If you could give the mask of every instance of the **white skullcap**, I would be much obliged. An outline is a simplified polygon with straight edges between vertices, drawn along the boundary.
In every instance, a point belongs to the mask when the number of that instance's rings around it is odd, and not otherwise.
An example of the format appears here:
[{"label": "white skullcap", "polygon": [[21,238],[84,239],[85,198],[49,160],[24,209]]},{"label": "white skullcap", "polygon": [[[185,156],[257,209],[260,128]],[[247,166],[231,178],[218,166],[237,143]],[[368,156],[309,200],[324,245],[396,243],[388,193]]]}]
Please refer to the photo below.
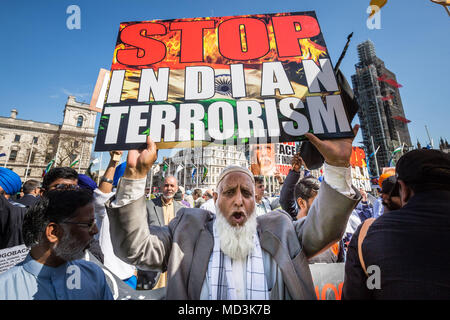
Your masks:
[{"label": "white skullcap", "polygon": [[249,176],[250,177],[252,182],[254,182],[254,176],[251,171],[247,168],[235,165],[231,165],[224,168],[219,176],[219,177],[218,181],[216,185],[216,188],[217,190],[220,183],[225,177],[227,175],[234,172],[238,172],[243,173]]}]

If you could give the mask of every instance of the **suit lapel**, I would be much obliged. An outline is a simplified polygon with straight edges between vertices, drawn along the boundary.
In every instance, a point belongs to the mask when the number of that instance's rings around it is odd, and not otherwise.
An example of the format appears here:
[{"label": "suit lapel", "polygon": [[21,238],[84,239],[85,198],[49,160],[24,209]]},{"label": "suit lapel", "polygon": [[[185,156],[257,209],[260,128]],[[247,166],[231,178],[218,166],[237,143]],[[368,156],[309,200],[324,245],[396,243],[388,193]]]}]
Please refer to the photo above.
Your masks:
[{"label": "suit lapel", "polygon": [[162,203],[161,197],[157,198],[157,205],[154,206],[154,208],[155,212],[160,224],[160,226],[164,226],[165,224],[164,216],[163,212]]},{"label": "suit lapel", "polygon": [[214,220],[213,219],[205,224],[205,228],[201,230],[197,241],[195,245],[190,272],[188,287],[188,299],[199,300],[203,283],[206,275],[210,257],[213,249],[213,243],[214,241],[212,233],[212,224]]},{"label": "suit lapel", "polygon": [[260,242],[261,248],[268,252],[273,258],[276,262],[282,272],[284,283],[288,289],[288,290],[291,295],[292,299],[296,300],[300,300],[305,299],[305,296],[303,290],[304,285],[300,281],[297,274],[294,266],[288,252],[284,249],[278,238],[268,231],[261,233],[261,230],[257,230],[260,237]]}]

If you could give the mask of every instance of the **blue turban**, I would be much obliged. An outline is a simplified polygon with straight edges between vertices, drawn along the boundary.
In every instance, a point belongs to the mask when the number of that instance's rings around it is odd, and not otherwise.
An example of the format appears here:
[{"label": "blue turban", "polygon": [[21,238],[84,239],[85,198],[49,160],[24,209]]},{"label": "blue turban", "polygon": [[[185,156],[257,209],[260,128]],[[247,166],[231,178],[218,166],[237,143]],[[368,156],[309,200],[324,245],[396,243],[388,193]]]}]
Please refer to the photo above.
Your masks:
[{"label": "blue turban", "polygon": [[91,178],[84,174],[78,174],[78,185],[83,189],[89,189],[93,191],[94,190],[98,187],[97,185]]},{"label": "blue turban", "polygon": [[19,192],[21,188],[22,184],[21,180],[18,174],[9,169],[1,167],[0,168],[0,186],[2,187],[6,194],[11,195],[13,195]]},{"label": "blue turban", "polygon": [[123,175],[125,171],[126,166],[126,162],[124,162],[122,163],[116,167],[115,173],[113,179],[113,186],[117,186],[119,180]]}]

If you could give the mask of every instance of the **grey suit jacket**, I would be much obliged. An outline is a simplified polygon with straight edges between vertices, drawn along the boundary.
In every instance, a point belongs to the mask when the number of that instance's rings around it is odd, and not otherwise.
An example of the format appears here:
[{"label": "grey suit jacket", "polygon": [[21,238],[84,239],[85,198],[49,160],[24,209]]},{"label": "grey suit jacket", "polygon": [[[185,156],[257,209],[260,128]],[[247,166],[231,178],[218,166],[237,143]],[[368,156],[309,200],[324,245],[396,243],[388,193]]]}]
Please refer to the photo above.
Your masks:
[{"label": "grey suit jacket", "polygon": [[[162,206],[162,202],[161,197],[157,197],[157,198],[150,200],[146,201],[148,225],[163,226],[164,226],[164,218]],[[176,216],[178,211],[185,206],[182,205],[182,204],[177,201],[173,200],[174,204],[174,215]]]},{"label": "grey suit jacket", "polygon": [[[207,210],[182,208],[168,226],[161,227],[151,226],[150,231],[146,224],[146,214],[144,197],[122,207],[116,208],[111,207],[112,198],[106,203],[115,254],[127,263],[136,265],[144,270],[168,271],[167,299],[199,299],[213,247],[212,225],[215,216]],[[318,195],[305,219],[293,222],[286,215],[275,212],[268,213],[257,218],[257,229],[261,247],[272,256],[281,271],[285,288],[292,299],[316,299],[313,283],[307,259],[327,249],[343,236],[349,216],[361,197],[355,188],[356,196],[353,200],[339,193],[323,182]],[[271,299],[283,295],[272,290]],[[266,275],[266,279],[271,279],[272,275]]]},{"label": "grey suit jacket", "polygon": [[[147,222],[149,227],[153,225],[154,226],[164,226],[165,222],[164,215],[162,207],[162,202],[161,197],[159,197],[150,200],[146,200],[147,216]],[[146,272],[145,277],[149,282],[150,286],[153,287],[158,281],[160,276],[160,272]],[[179,209],[185,207],[177,201],[173,200],[174,206],[174,216],[176,216]],[[142,276],[142,272],[140,271],[139,275]]]}]

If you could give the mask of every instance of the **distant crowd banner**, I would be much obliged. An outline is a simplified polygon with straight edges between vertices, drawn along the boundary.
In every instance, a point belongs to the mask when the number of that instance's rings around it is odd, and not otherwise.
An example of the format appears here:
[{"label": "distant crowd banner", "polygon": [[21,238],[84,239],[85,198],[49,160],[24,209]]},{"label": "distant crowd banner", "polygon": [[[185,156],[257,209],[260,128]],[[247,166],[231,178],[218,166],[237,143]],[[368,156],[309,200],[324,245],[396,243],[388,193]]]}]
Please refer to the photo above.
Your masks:
[{"label": "distant crowd banner", "polygon": [[322,138],[340,138],[353,136],[334,73],[333,68],[319,24],[314,11],[303,12],[146,21],[121,23],[113,57],[109,83],[96,141],[95,151],[122,150],[138,148],[145,145],[146,136],[150,135],[160,149],[206,145],[210,143],[221,144],[257,144],[300,141],[305,139],[304,133],[311,132]]},{"label": "distant crowd banner", "polygon": [[280,143],[278,152],[279,156],[279,160],[276,166],[277,167],[277,171],[283,176],[287,176],[289,172],[289,171],[292,167],[291,162],[293,157],[297,152],[297,143],[295,142],[287,142],[283,143]]},{"label": "distant crowd banner", "polygon": [[0,250],[0,274],[4,272],[15,265],[21,262],[25,259],[28,254],[29,250],[25,245],[18,245],[20,246],[16,246]]},{"label": "distant crowd banner", "polygon": [[310,269],[312,276],[316,294],[318,300],[341,300],[342,294],[342,290],[344,281],[345,269],[345,263],[320,263],[316,264],[310,264]]},{"label": "distant crowd banner", "polygon": [[255,175],[272,176],[274,175],[276,170],[275,161],[275,144],[254,144],[250,146],[250,168],[251,172]]},{"label": "distant crowd banner", "polygon": [[351,167],[352,184],[358,189],[362,189],[368,192],[372,190],[372,186],[366,162],[366,158],[365,153],[363,149],[358,147],[352,147],[352,153],[350,161]]}]

